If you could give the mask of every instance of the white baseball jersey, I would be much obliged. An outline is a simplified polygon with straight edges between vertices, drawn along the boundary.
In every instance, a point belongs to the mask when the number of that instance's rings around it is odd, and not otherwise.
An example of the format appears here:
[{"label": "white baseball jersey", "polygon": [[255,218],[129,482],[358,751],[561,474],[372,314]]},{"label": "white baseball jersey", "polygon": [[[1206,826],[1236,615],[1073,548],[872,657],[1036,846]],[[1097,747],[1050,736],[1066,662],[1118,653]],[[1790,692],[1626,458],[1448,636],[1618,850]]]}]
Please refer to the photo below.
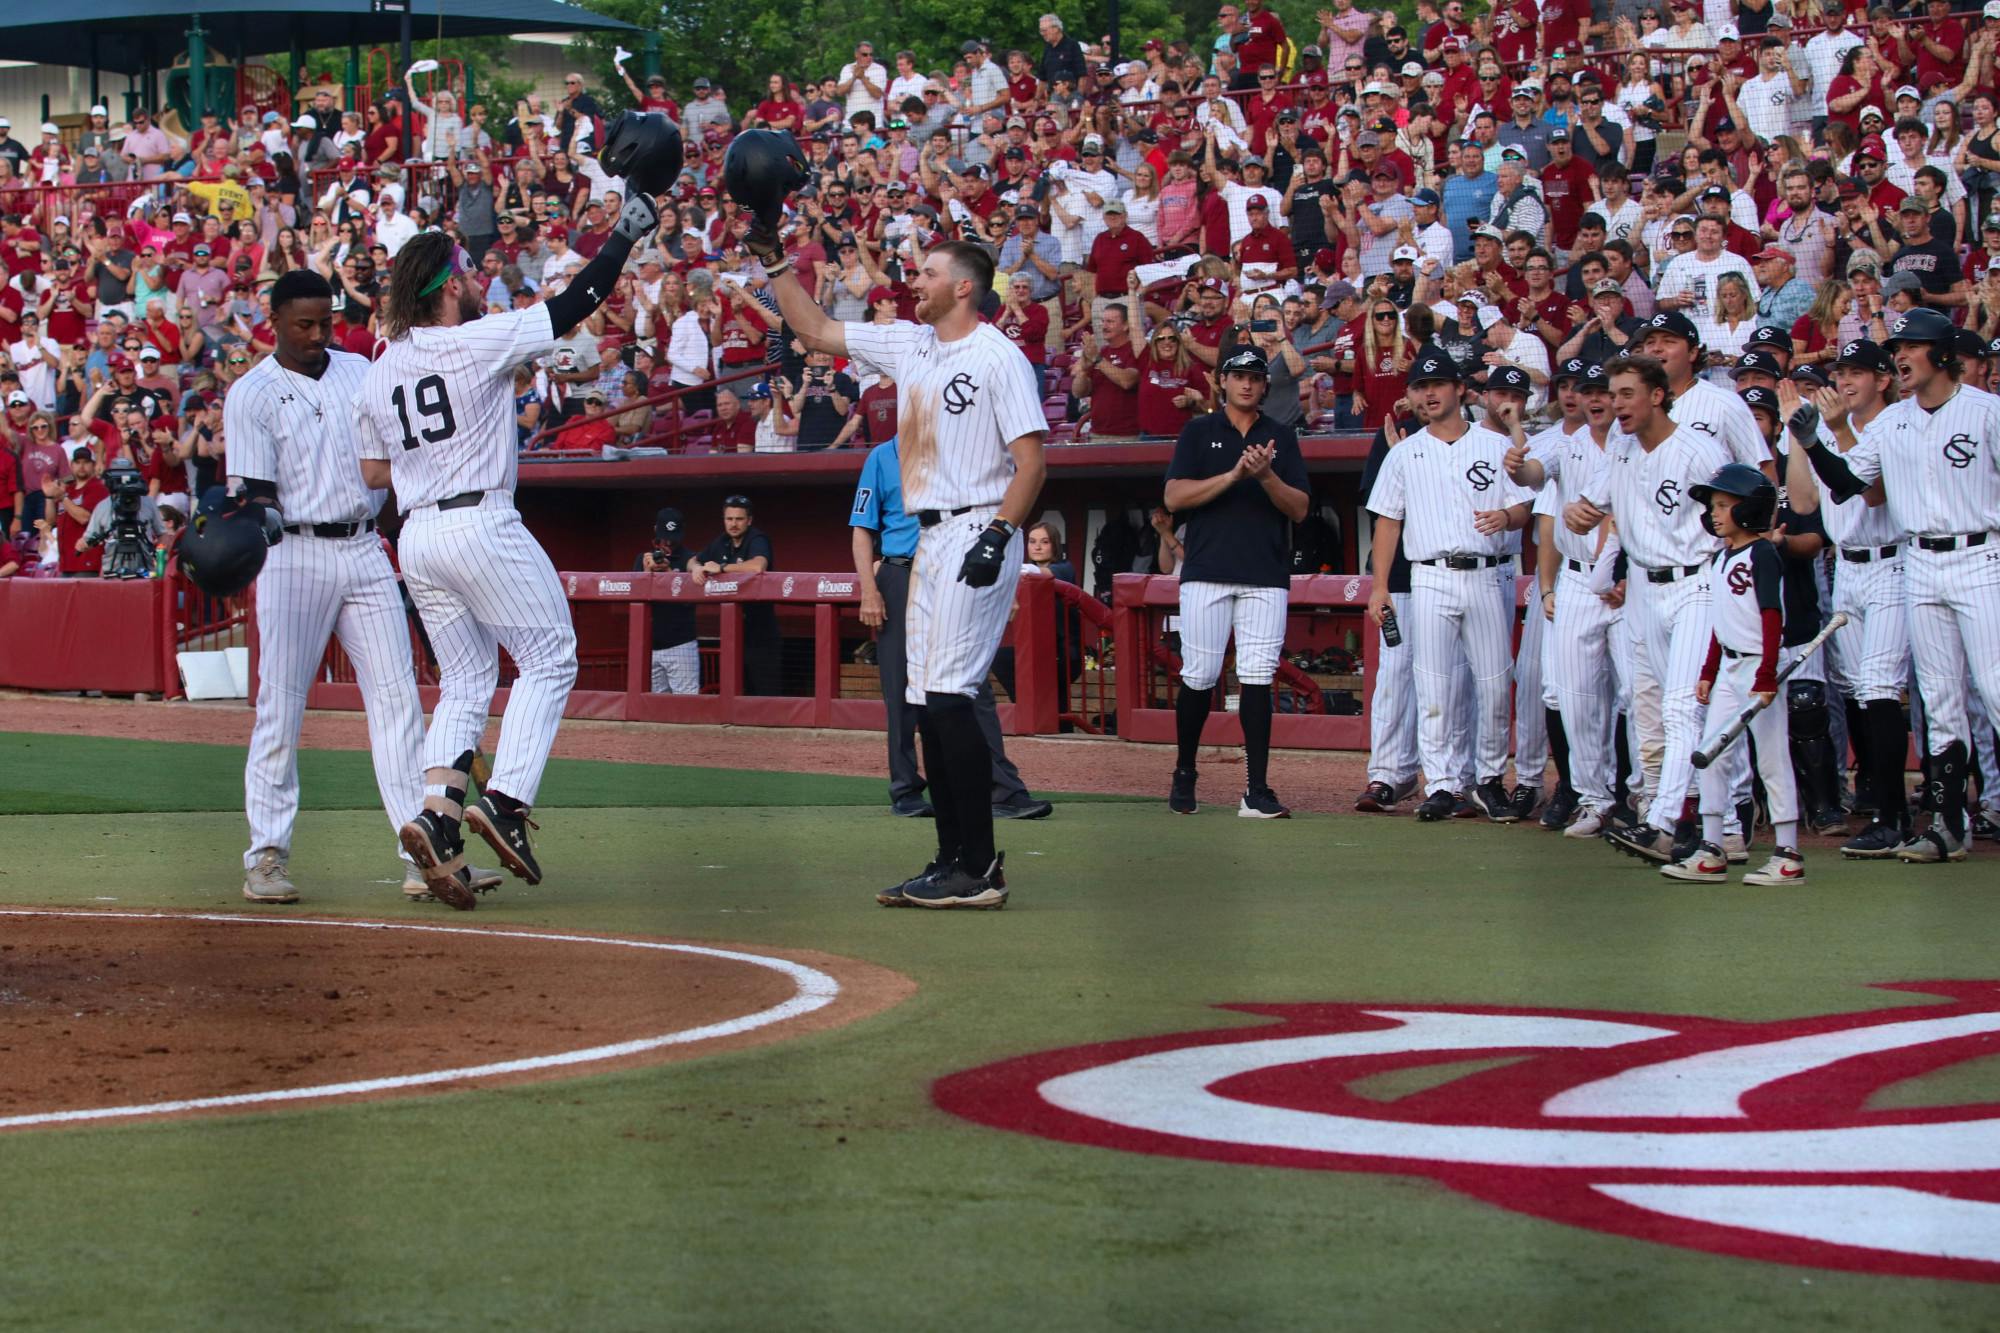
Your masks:
[{"label": "white baseball jersey", "polygon": [[1389,452],[1369,496],[1368,507],[1374,513],[1404,522],[1402,538],[1406,556],[1414,562],[1450,555],[1506,556],[1518,552],[1519,539],[1512,530],[1483,535],[1474,528],[1474,513],[1533,501],[1533,493],[1509,479],[1502,464],[1510,443],[1507,438],[1481,426],[1470,426],[1456,441],[1445,442],[1426,427]]},{"label": "white baseball jersey", "polygon": [[[1016,439],[1047,432],[1047,420],[1034,392],[1035,376],[1023,353],[998,329],[982,322],[965,338],[943,343],[930,325],[901,321],[888,324],[844,323],[848,353],[896,382],[903,499],[907,512],[998,505],[1017,470],[1008,447]],[[512,390],[507,397],[510,466],[512,457]]]},{"label": "white baseball jersey", "polygon": [[[1870,505],[1862,496],[1839,502],[1823,492],[1820,513],[1830,541],[1841,547],[1867,547],[1876,548],[1904,542],[1908,535],[1896,522],[1889,505]],[[1880,431],[1887,412],[1886,407],[1865,425],[1853,430],[1857,443]],[[1879,440],[1876,449],[1879,457]]]},{"label": "white baseball jersey", "polygon": [[1926,411],[1912,397],[1891,405],[1875,418],[1844,461],[1862,483],[1884,480],[1890,517],[1902,531],[1922,535],[1970,534],[2000,529],[2000,397],[1968,386],[1962,386],[1936,411]]},{"label": "white baseball jersey", "polygon": [[1669,415],[1678,426],[1713,437],[1721,442],[1731,461],[1759,468],[1771,462],[1771,456],[1754,416],[1738,395],[1697,376],[1686,391],[1676,394]]},{"label": "white baseball jersey", "polygon": [[1711,600],[1712,633],[1722,647],[1739,654],[1760,654],[1763,647],[1762,612],[1768,608],[1783,613],[1783,559],[1771,543],[1755,539],[1740,547],[1725,549],[1711,567],[1708,575]]},{"label": "white baseball jersey", "polygon": [[1559,424],[1531,440],[1531,452],[1546,471],[1545,493],[1551,494],[1550,511],[1554,517],[1555,543],[1558,555],[1567,560],[1578,560],[1589,566],[1598,558],[1599,533],[1575,534],[1562,522],[1562,510],[1583,496],[1584,490],[1601,465],[1604,451],[1586,423],[1570,434]]},{"label": "white baseball jersey", "polygon": [[1616,517],[1621,543],[1631,562],[1646,570],[1706,562],[1719,547],[1719,541],[1700,522],[1700,508],[1686,493],[1690,486],[1708,482],[1730,459],[1718,438],[1681,427],[1648,452],[1636,437],[1614,430],[1605,446],[1602,461],[1582,493],[1586,501]]},{"label": "white baseball jersey", "polygon": [[515,491],[518,453],[512,373],[521,363],[548,353],[556,342],[546,304],[539,304],[520,310],[491,315],[468,324],[417,328],[389,345],[369,368],[353,406],[359,421],[358,446],[362,457],[389,461],[399,504],[405,512],[470,491]]},{"label": "white baseball jersey", "polygon": [[238,380],[223,403],[229,475],[275,482],[279,506],[288,524],[350,523],[377,515],[386,493],[366,487],[344,427],[370,364],[366,358],[329,348],[327,366],[317,379],[284,368],[275,355],[262,359]]}]

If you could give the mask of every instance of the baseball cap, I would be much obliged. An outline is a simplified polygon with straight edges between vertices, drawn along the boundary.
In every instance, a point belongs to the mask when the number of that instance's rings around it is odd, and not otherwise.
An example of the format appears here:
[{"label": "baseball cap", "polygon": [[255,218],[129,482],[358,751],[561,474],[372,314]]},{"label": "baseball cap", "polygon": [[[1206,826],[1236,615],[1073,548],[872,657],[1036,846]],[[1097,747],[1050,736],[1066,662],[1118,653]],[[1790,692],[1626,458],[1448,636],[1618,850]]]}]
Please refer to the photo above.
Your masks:
[{"label": "baseball cap", "polygon": [[193,220],[192,216],[185,212],[177,212],[172,215],[171,222],[175,224],[184,223],[191,225],[193,224]]},{"label": "baseball cap", "polygon": [[1863,107],[1856,121],[1867,119],[1872,116],[1878,120],[1887,121],[1887,116],[1880,107],[1873,106]]},{"label": "baseball cap", "polygon": [[1743,353],[1732,370],[1738,374],[1746,372],[1769,374],[1774,377],[1783,377],[1784,368],[1771,352],[1760,349],[1752,349]]},{"label": "baseball cap", "polygon": [[673,540],[680,536],[684,527],[684,517],[678,509],[671,507],[664,507],[657,512],[654,531],[656,540]]},{"label": "baseball cap", "polygon": [[976,39],[968,39],[962,43],[960,48],[961,54],[970,54],[987,49],[985,43]]},{"label": "baseball cap", "polygon": [[872,286],[867,295],[867,304],[872,305],[882,302],[895,300],[895,293],[890,287],[881,285]]},{"label": "baseball cap", "polygon": [[112,371],[128,371],[134,369],[132,361],[121,352],[107,357],[107,364]]},{"label": "baseball cap", "polygon": [[1418,189],[1410,198],[1413,205],[1437,207],[1441,205],[1441,199],[1437,192],[1428,188]]},{"label": "baseball cap", "polygon": [[1815,365],[1800,365],[1790,370],[1789,377],[1794,382],[1816,388],[1830,387],[1831,380]]},{"label": "baseball cap", "polygon": [[1095,135],[1089,135],[1082,140],[1081,152],[1085,154],[1094,153],[1102,154],[1104,145],[1101,138]]},{"label": "baseball cap", "polygon": [[1862,250],[1851,255],[1846,266],[1845,272],[1850,277],[1859,272],[1866,272],[1879,275],[1881,265],[1880,257],[1872,250]]},{"label": "baseball cap", "polygon": [[1339,257],[1337,253],[1329,247],[1322,247],[1314,252],[1312,262],[1315,267],[1323,269],[1330,269],[1337,265]]},{"label": "baseball cap", "polygon": [[1918,88],[1913,85],[1906,84],[1898,88],[1894,94],[1892,100],[1899,100],[1906,97],[1921,101],[1922,95]]},{"label": "baseball cap", "polygon": [[1585,366],[1580,377],[1581,386],[1586,388],[1594,386],[1600,388],[1607,386],[1608,382],[1608,375],[1603,364],[1592,363]]},{"label": "baseball cap", "polygon": [[31,400],[25,392],[16,390],[7,395],[6,405],[10,407],[15,406],[31,405]]},{"label": "baseball cap", "polygon": [[1790,353],[1794,346],[1790,333],[1781,327],[1766,325],[1755,328],[1748,340],[1749,347],[1757,348],[1778,348]]},{"label": "baseball cap", "polygon": [[1862,137],[1853,155],[1857,157],[1865,156],[1872,157],[1878,160],[1886,161],[1886,147],[1884,139],[1879,134],[1872,134]]},{"label": "baseball cap", "polygon": [[40,128],[42,134],[49,135],[60,135],[60,128],[52,122],[44,122]]},{"label": "baseball cap", "polygon": [[1509,161],[1522,162],[1527,160],[1525,152],[1517,146],[1509,144],[1501,149],[1500,158],[1503,162]]},{"label": "baseball cap", "polygon": [[1623,298],[1625,289],[1621,283],[1614,279],[1608,278],[1602,278],[1591,288],[1591,295],[1615,295]]},{"label": "baseball cap", "polygon": [[1219,278],[1210,277],[1201,280],[1196,286],[1198,291],[1205,292],[1227,293],[1227,285]]},{"label": "baseball cap", "polygon": [[[1102,209],[1102,213],[1107,216],[1114,213],[1122,215],[1126,213],[1126,205],[1120,200],[1115,198],[1106,202]],[[1264,210],[1268,209],[1267,201],[1258,196],[1254,196],[1246,202],[1246,207],[1255,209]]]},{"label": "baseball cap", "polygon": [[1538,83],[1531,80],[1522,82],[1514,87],[1510,96],[1510,101],[1514,98],[1532,98],[1541,92],[1541,88]]},{"label": "baseball cap", "polygon": [[1505,317],[1501,308],[1496,305],[1484,305],[1479,308],[1477,315],[1479,326],[1482,330],[1486,330],[1503,321]]},{"label": "baseball cap", "polygon": [[1760,409],[1770,413],[1775,417],[1781,416],[1776,392],[1766,386],[1756,386],[1742,391],[1739,396],[1745,405],[1753,409]]},{"label": "baseball cap", "polygon": [[1921,282],[1915,274],[1910,272],[1897,272],[1888,276],[1882,283],[1882,293],[1885,297],[1900,292],[1916,292],[1921,290]]},{"label": "baseball cap", "polygon": [[1494,368],[1488,373],[1485,387],[1488,392],[1497,391],[1518,392],[1524,397],[1532,396],[1533,383],[1527,372],[1518,366],[1507,365]]},{"label": "baseball cap", "polygon": [[157,361],[161,359],[161,353],[158,348],[149,345],[143,347],[137,355],[141,363],[148,360]]},{"label": "baseball cap", "polygon": [[1718,40],[1741,41],[1741,36],[1736,24],[1732,23],[1724,23],[1718,27],[1715,35]]},{"label": "baseball cap", "polygon": [[1425,67],[1417,61],[1408,61],[1401,68],[1400,73],[1402,77],[1417,78],[1425,74]]},{"label": "baseball cap", "polygon": [[1687,341],[1691,347],[1700,347],[1701,341],[1697,328],[1689,318],[1677,311],[1666,311],[1655,314],[1643,327],[1648,331],[1662,331],[1681,337]]},{"label": "baseball cap", "polygon": [[1492,224],[1488,223],[1473,228],[1471,234],[1474,239],[1484,238],[1493,240],[1504,244],[1505,236],[1501,230]]},{"label": "baseball cap", "polygon": [[1837,187],[1839,199],[1844,202],[1854,200],[1862,197],[1863,192],[1859,184],[1850,178],[1843,178]]},{"label": "baseball cap", "polygon": [[1441,53],[1459,51],[1463,49],[1462,44],[1456,36],[1446,36],[1441,41],[1439,47]]},{"label": "baseball cap", "polygon": [[1954,349],[1961,358],[1972,358],[1982,360],[1990,359],[1992,354],[1986,339],[1980,337],[1975,331],[1961,327],[1956,330],[1954,337]]},{"label": "baseball cap", "polygon": [[1922,198],[1913,194],[1907,194],[1899,203],[1897,212],[1930,213],[1930,207]]},{"label": "baseball cap", "polygon": [[712,88],[712,82],[706,77],[697,77],[693,82],[692,87],[698,90],[706,90]]},{"label": "baseball cap", "polygon": [[196,256],[209,256],[212,254],[211,247],[205,244],[196,244],[192,250],[192,254]]},{"label": "baseball cap", "polygon": [[1795,257],[1791,251],[1781,246],[1766,246],[1752,255],[1753,262],[1758,262],[1781,259],[1789,263],[1795,263]]},{"label": "baseball cap", "polygon": [[1718,184],[1708,186],[1702,190],[1698,198],[1702,203],[1712,199],[1732,200],[1731,191],[1726,187]]},{"label": "baseball cap", "polygon": [[1463,378],[1460,369],[1450,356],[1434,346],[1428,346],[1420,350],[1406,382],[1412,386],[1422,383],[1436,381],[1461,383]]},{"label": "baseball cap", "polygon": [[1328,285],[1324,291],[1323,303],[1330,306],[1358,297],[1359,293],[1352,284],[1342,279]]},{"label": "baseball cap", "polygon": [[1420,258],[1420,253],[1414,246],[1398,246],[1393,252],[1391,258],[1393,262],[1413,262]]},{"label": "baseball cap", "polygon": [[104,116],[108,118],[109,113],[108,106],[101,104],[97,104],[92,106],[89,110],[89,114],[95,116]]},{"label": "baseball cap", "polygon": [[1580,357],[1574,357],[1562,362],[1551,376],[1551,385],[1558,385],[1567,380],[1581,380],[1591,363]]}]

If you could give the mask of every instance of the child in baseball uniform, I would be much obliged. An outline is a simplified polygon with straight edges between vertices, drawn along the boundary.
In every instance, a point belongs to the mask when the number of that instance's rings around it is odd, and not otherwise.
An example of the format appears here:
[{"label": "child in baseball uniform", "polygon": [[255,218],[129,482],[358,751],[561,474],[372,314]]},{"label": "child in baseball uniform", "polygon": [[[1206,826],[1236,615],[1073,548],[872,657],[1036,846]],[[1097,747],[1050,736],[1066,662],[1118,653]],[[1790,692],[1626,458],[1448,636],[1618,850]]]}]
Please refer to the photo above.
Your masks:
[{"label": "child in baseball uniform", "polygon": [[[1759,775],[1765,788],[1777,848],[1764,866],[1743,876],[1747,885],[1794,885],[1805,883],[1804,861],[1798,850],[1798,799],[1790,757],[1787,709],[1775,706],[1778,660],[1784,633],[1784,561],[1776,546],[1764,538],[1774,522],[1778,500],[1776,487],[1755,468],[1729,463],[1708,483],[1689,487],[1689,499],[1703,507],[1702,523],[1726,545],[1712,561],[1707,576],[1712,628],[1706,659],[1696,686],[1696,699],[1708,709],[1702,745],[1710,748],[1753,701],[1763,706],[1750,725]],[[1732,807],[1731,768],[1718,760],[1699,771],[1701,839],[1693,852],[1660,868],[1664,876],[1681,881],[1719,883],[1727,880],[1728,862],[1722,846],[1726,816]]]}]

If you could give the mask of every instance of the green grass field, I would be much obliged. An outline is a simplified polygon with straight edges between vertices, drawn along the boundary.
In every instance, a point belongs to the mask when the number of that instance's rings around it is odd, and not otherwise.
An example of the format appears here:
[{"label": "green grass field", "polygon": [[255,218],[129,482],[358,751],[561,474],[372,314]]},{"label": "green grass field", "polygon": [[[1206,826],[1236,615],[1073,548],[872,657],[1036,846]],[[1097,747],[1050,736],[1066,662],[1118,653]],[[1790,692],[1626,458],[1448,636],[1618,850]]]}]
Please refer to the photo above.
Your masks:
[{"label": "green grass field", "polygon": [[[1756,1262],[1587,1230],[1508,1211],[1415,1176],[1243,1166],[1069,1144],[978,1126],[932,1105],[934,1079],[1049,1048],[1251,1023],[1217,1003],[1347,1001],[1519,1005],[1773,1020],[1922,1002],[1868,989],[1869,982],[2000,976],[1992,853],[1932,872],[1812,858],[1807,890],[1671,889],[1637,863],[1535,831],[1342,816],[1254,824],[1218,808],[1181,820],[1156,803],[1065,798],[1050,821],[1001,826],[1015,898],[1005,913],[883,912],[871,894],[927,859],[929,825],[888,817],[878,781],[556,761],[543,792],[542,888],[506,887],[469,918],[403,902],[365,754],[310,752],[293,866],[311,913],[552,926],[824,950],[898,969],[921,989],[887,1013],[827,1034],[652,1068],[509,1088],[178,1121],[0,1134],[7,1264],[0,1271],[0,1328],[743,1328],[1968,1329],[2000,1328],[2000,1285]],[[0,903],[240,911],[240,749],[36,736],[0,736]],[[2000,1059],[1984,1058],[1890,1090],[1894,1105],[2000,1102]]]}]

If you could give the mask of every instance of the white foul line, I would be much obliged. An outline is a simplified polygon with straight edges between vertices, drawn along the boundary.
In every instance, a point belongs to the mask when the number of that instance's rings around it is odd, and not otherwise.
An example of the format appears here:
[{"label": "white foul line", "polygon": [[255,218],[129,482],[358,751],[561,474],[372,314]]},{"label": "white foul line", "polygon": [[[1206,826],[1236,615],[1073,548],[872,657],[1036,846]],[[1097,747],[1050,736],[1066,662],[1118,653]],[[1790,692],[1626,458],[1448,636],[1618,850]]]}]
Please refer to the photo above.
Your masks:
[{"label": "white foul line", "polygon": [[831,1004],[840,992],[839,982],[826,973],[786,959],[688,944],[545,932],[334,919],[216,914],[153,913],[0,908],[0,916],[207,922],[231,925],[283,925],[475,935],[491,939],[579,943],[675,952],[746,963],[782,973],[792,979],[798,990],[789,1000],[755,1013],[690,1029],[606,1045],[472,1066],[320,1085],[123,1106],[47,1112],[0,1117],[0,1130],[40,1125],[61,1124],[363,1094],[536,1071],[617,1059],[666,1047],[736,1035],[799,1017]]}]

